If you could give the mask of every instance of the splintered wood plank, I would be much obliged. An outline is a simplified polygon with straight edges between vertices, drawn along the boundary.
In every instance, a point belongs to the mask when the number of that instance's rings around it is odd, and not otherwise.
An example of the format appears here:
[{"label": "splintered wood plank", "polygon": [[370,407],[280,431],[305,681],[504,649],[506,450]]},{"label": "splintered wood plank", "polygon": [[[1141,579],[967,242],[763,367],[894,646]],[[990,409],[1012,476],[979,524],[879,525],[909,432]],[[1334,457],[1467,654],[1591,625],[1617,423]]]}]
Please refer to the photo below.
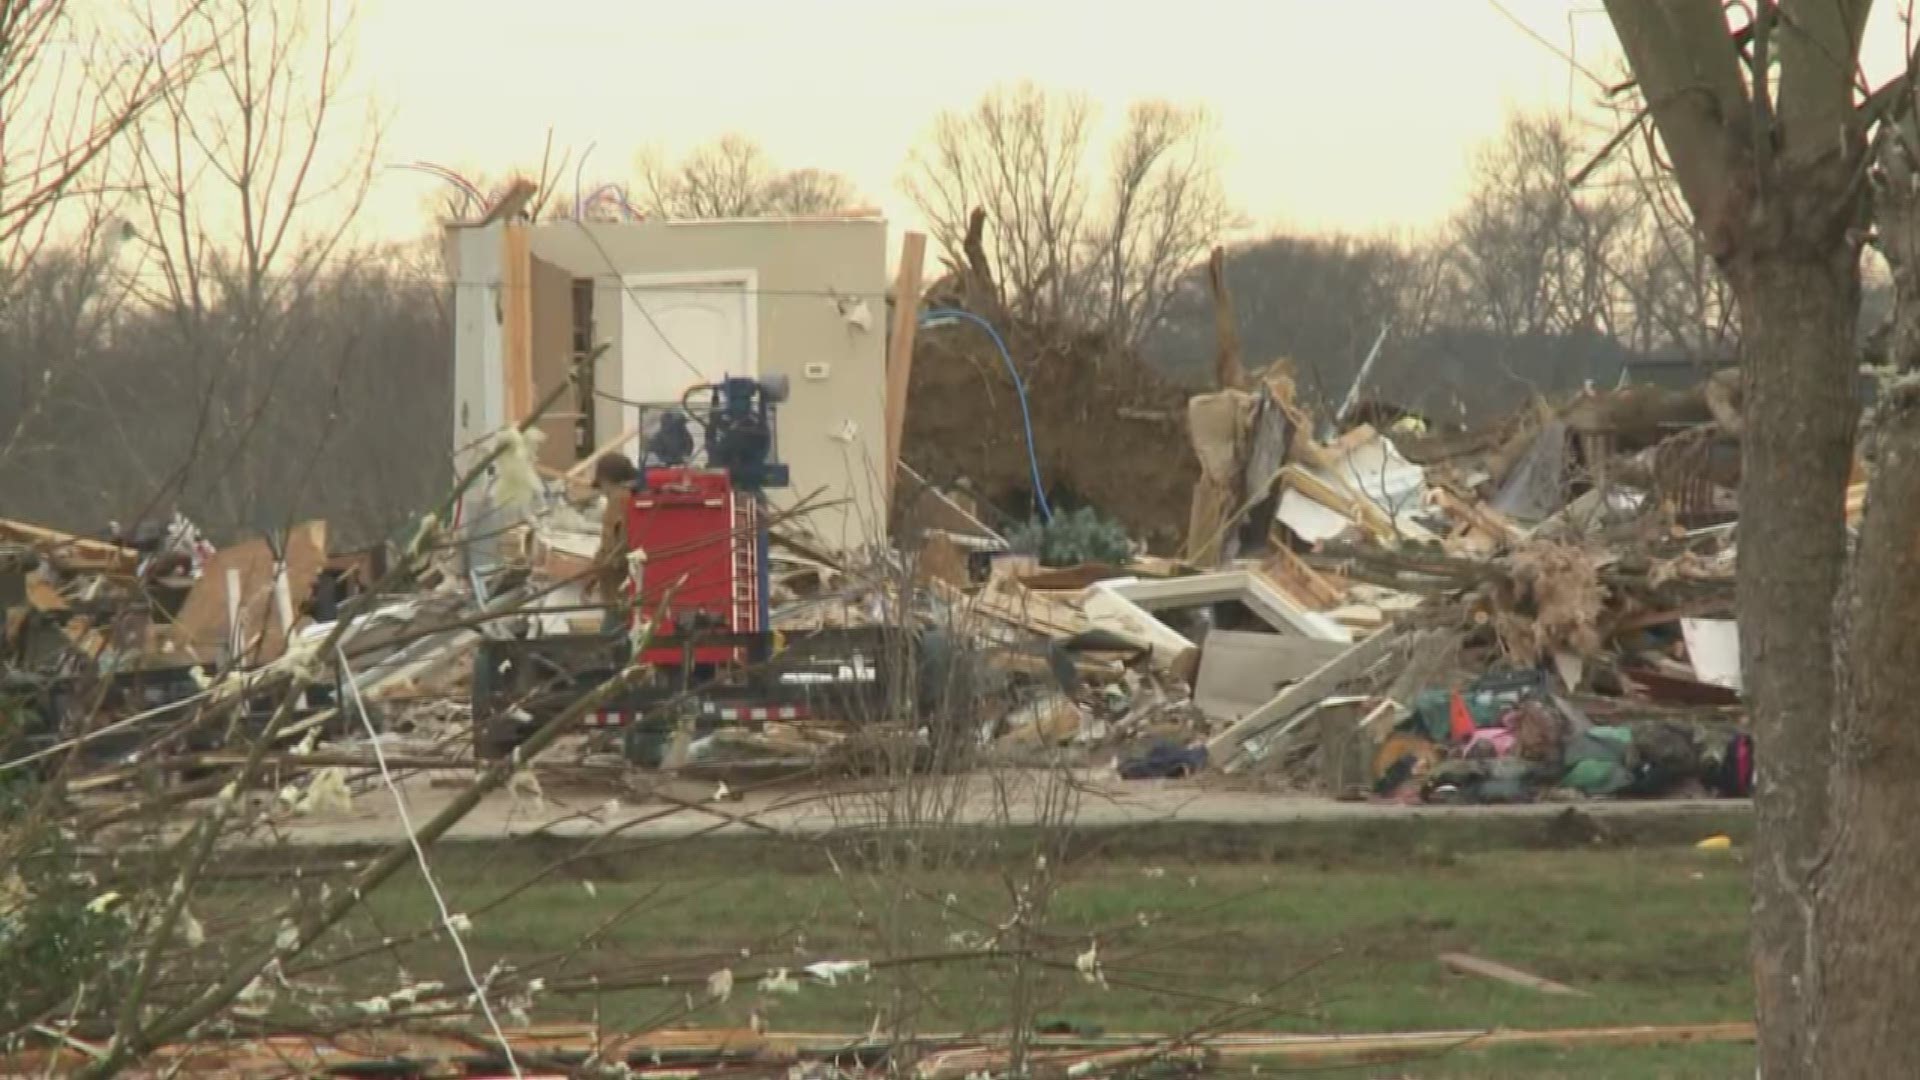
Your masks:
[{"label": "splintered wood plank", "polygon": [[1542,993],[1554,995],[1589,996],[1586,992],[1497,962],[1462,953],[1445,953],[1438,957],[1443,966],[1457,973],[1474,975]]}]

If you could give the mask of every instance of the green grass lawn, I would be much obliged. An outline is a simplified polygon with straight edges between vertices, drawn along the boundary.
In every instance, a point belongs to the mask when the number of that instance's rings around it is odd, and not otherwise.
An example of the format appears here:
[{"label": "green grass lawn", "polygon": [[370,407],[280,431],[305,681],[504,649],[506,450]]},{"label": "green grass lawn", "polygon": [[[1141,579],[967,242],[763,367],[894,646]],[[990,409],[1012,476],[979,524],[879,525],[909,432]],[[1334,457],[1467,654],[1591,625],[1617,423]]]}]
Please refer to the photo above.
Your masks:
[{"label": "green grass lawn", "polygon": [[[1703,853],[1680,841],[1561,849],[1450,841],[1369,845],[1367,831],[1332,828],[1310,847],[1223,851],[1219,844],[1167,842],[1058,859],[1047,873],[1055,888],[1028,944],[1049,967],[959,957],[1012,917],[1016,882],[1033,861],[1007,851],[963,869],[881,876],[853,850],[738,842],[687,844],[579,861],[487,912],[482,906],[569,850],[558,845],[448,846],[434,851],[435,873],[453,911],[475,912],[467,942],[478,970],[508,962],[559,983],[591,973],[629,988],[534,1000],[533,1022],[598,1016],[606,1025],[745,1025],[755,1013],[773,1030],[866,1032],[882,1016],[927,1032],[1003,1028],[1024,992],[1036,1017],[1112,1033],[1210,1028],[1349,1032],[1730,1022],[1752,1015],[1745,959],[1746,870],[1739,853]],[[1354,1071],[1376,1076],[1750,1076],[1752,1050],[1738,1045],[1631,1049],[1507,1048]],[[454,953],[443,939],[405,945],[295,976],[380,993],[402,977],[461,982]],[[357,949],[431,925],[433,902],[416,872],[384,888],[347,928]],[[749,973],[829,960],[948,954],[939,962],[879,971],[870,981],[763,992]],[[1589,996],[1555,997],[1445,970],[1435,957],[1465,951],[1577,987]],[[736,973],[730,1000],[710,1001],[703,981],[722,968]],[[1074,962],[1096,940],[1104,987],[1084,979]],[[631,989],[664,977],[683,980],[675,989]]]}]

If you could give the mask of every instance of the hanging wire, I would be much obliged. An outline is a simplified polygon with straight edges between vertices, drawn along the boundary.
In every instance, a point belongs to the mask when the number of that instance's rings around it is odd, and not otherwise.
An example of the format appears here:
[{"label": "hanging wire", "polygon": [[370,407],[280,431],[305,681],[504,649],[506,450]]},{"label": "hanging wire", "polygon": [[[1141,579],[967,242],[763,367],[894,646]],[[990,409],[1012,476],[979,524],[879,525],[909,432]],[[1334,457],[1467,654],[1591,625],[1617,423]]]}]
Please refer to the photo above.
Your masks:
[{"label": "hanging wire", "polygon": [[922,314],[919,321],[921,326],[929,328],[957,320],[968,321],[985,330],[997,348],[1013,381],[1019,403],[1035,498],[1044,521],[1051,521],[1053,514],[1042,483],[1038,462],[1025,385],[1005,343],[997,329],[987,320],[974,313],[956,308],[933,308]]},{"label": "hanging wire", "polygon": [[420,843],[412,822],[407,803],[389,769],[379,736],[369,716],[343,649],[335,644],[336,657],[348,696],[354,705],[369,739],[381,777],[392,796],[402,826],[412,847],[423,879],[436,905],[441,925],[449,935],[468,981],[488,1025],[499,1044],[511,1074],[517,1079],[524,1077],[512,1049],[487,997],[486,990],[476,973],[460,931],[433,874],[425,849]]}]

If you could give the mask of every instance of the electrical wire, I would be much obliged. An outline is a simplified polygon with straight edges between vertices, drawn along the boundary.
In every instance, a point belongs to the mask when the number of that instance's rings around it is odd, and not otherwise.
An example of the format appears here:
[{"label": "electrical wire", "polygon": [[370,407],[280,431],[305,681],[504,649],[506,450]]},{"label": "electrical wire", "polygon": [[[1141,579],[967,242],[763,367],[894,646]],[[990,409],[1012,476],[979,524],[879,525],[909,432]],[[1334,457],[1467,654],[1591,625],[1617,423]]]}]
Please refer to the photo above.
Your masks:
[{"label": "electrical wire", "polygon": [[[311,259],[312,264],[353,269],[390,270],[419,280],[385,283],[387,288],[444,288],[533,289],[532,283],[510,283],[494,280],[468,280],[439,272],[425,271],[386,259],[348,253],[335,253]],[[728,291],[758,296],[787,296],[814,299],[887,301],[892,293],[884,287],[872,290],[828,286],[823,288],[728,287]],[[693,283],[627,284],[614,263],[607,274],[569,274],[573,280],[617,285],[634,294],[705,293],[714,291],[712,285]],[[589,205],[610,196],[638,217],[638,211],[625,201],[619,185],[608,184],[586,194],[585,200]],[[301,276],[294,273],[267,276],[292,280]],[[600,253],[602,262],[607,262],[608,254],[602,247]],[[571,223],[586,229],[588,222],[576,221]]]},{"label": "electrical wire", "polygon": [[[755,296],[790,297],[834,301],[839,300],[890,299],[888,292],[865,292],[831,288],[810,289],[751,287],[730,284],[719,288],[731,294]],[[595,274],[591,275],[571,275],[571,280],[618,286],[630,295],[655,294],[710,294],[718,290],[715,285],[702,283],[637,285],[630,284],[617,274]],[[482,280],[469,280],[433,275],[416,282],[399,283],[399,287],[432,288],[445,287],[503,289],[531,289],[533,285]]]},{"label": "electrical wire", "polygon": [[368,714],[343,648],[336,644],[335,650],[343,681],[367,734],[382,778],[392,796],[403,828],[413,849],[423,879],[436,905],[441,925],[450,936],[463,970],[488,1025],[499,1044],[511,1074],[518,1080],[522,1080],[524,1075],[475,971],[470,956],[445,899],[434,877],[425,850],[419,841],[410,817],[407,803],[390,771],[377,733]]},{"label": "electrical wire", "polygon": [[996,346],[1013,381],[1019,404],[1035,497],[1044,521],[1052,521],[1053,514],[1042,483],[1038,462],[1025,385],[1005,343],[997,329],[987,320],[971,312],[955,308],[932,308],[923,313],[919,321],[921,326],[929,327],[947,319],[959,319],[971,322],[984,329]]},{"label": "electrical wire", "polygon": [[633,301],[633,307],[639,311],[665,346],[688,370],[698,381],[707,382],[713,381],[687,358],[674,344],[640,299],[634,288],[619,276],[619,267],[600,240],[586,224],[576,219],[573,223],[590,242],[607,266],[610,276],[619,281],[621,287],[627,298]]}]

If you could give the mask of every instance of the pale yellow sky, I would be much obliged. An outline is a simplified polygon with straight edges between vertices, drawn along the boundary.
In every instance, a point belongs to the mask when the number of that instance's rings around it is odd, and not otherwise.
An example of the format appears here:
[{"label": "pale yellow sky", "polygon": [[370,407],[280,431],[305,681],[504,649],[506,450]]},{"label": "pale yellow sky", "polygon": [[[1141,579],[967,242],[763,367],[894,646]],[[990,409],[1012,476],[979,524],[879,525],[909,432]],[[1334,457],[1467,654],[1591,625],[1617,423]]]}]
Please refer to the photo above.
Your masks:
[{"label": "pale yellow sky", "polygon": [[[1369,232],[1424,229],[1441,220],[1462,195],[1471,153],[1512,108],[1545,107],[1592,120],[1598,90],[1519,23],[1603,77],[1617,70],[1617,48],[1599,0],[1503,0],[1447,0],[683,0],[364,0],[356,91],[373,94],[388,118],[384,162],[424,161],[493,172],[536,163],[550,127],[557,145],[591,151],[588,176],[628,180],[637,149],[650,144],[675,152],[731,130],[754,137],[785,167],[815,166],[844,172],[897,223],[915,220],[898,183],[909,151],[941,108],[966,107],[995,84],[1029,78],[1043,86],[1085,92],[1110,117],[1141,96],[1205,103],[1219,118],[1228,195],[1262,227]],[[370,229],[410,232],[437,181],[391,169],[378,176],[366,211]],[[1893,69],[1902,53],[1896,2],[1882,0],[1866,50],[1868,75]]]}]

